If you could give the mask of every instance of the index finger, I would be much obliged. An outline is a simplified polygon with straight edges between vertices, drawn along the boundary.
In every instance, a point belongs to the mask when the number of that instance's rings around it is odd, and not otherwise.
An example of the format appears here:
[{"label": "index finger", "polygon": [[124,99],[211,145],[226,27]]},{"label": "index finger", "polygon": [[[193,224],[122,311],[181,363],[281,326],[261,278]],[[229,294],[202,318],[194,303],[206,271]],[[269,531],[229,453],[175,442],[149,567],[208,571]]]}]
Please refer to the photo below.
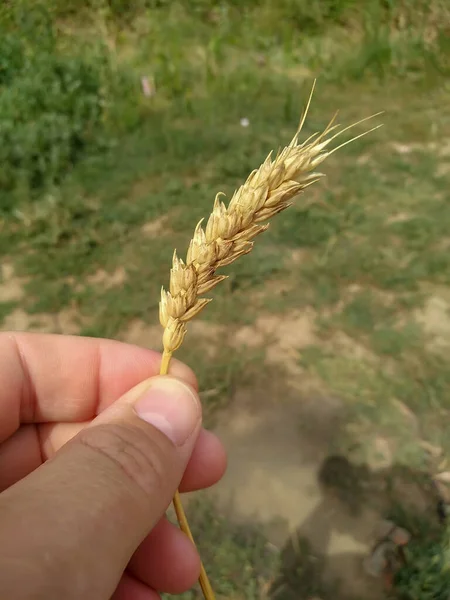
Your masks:
[{"label": "index finger", "polygon": [[[132,387],[144,379],[158,374],[161,361],[161,353],[112,340],[60,335],[0,332],[0,440],[4,440],[17,430],[21,423],[64,422],[86,421],[93,418]],[[183,379],[193,386],[197,386],[195,376],[189,368],[178,361],[172,360],[170,370],[171,374]]]}]

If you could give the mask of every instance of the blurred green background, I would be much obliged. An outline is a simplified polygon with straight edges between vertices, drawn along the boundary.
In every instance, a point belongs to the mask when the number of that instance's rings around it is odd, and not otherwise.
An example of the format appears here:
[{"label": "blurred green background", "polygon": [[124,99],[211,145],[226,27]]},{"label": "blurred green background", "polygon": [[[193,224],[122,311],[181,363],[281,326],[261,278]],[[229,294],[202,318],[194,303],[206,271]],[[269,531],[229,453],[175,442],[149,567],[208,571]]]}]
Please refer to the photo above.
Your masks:
[{"label": "blurred green background", "polygon": [[[448,599],[448,538],[436,515],[436,503],[446,501],[449,450],[450,250],[450,6],[447,0],[185,0],[20,0],[3,2],[0,8],[0,316],[2,328],[102,336],[159,348],[161,332],[156,320],[160,286],[166,283],[174,246],[182,252],[198,219],[207,215],[218,190],[230,194],[268,153],[290,141],[315,77],[318,82],[304,137],[324,127],[336,110],[345,125],[382,110],[384,127],[333,155],[322,167],[327,176],[273,223],[252,254],[235,264],[199,322],[193,322],[181,358],[196,368],[203,394],[206,422],[220,433],[230,450],[230,472],[215,494],[197,495],[188,508],[204,559],[219,598],[230,599]],[[364,573],[364,557],[373,557],[377,523],[389,516],[413,534],[405,556],[389,585]],[[329,461],[336,456],[342,461],[327,478]],[[196,589],[185,598],[200,598]]]}]

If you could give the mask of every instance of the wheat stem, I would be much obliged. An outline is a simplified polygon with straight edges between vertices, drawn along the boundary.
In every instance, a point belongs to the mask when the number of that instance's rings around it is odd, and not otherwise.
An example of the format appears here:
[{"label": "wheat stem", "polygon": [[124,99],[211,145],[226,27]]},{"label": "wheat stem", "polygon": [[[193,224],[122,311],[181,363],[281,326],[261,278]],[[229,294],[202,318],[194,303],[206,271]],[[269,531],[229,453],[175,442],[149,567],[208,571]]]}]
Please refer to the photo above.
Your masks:
[{"label": "wheat stem", "polygon": [[[193,538],[181,500],[179,492],[177,491],[173,499],[173,503],[181,530],[188,536],[192,543],[196,546],[195,542]],[[215,600],[215,596],[213,590],[202,562],[200,564],[200,572],[199,583],[203,593],[205,600]]]},{"label": "wheat stem", "polygon": [[[179,491],[177,490],[173,499],[173,504],[180,529],[184,532],[196,548],[196,545],[183,507]],[[202,562],[200,564],[200,572],[199,583],[203,593],[205,600],[215,600],[215,596],[213,590]],[[171,352],[164,351],[160,368],[160,375],[167,375],[172,355]]]},{"label": "wheat stem", "polygon": [[172,355],[172,353],[165,350],[164,351],[162,356],[162,360],[160,368],[160,375],[166,375],[168,372],[170,362]]},{"label": "wheat stem", "polygon": [[[185,325],[204,309],[211,300],[202,297],[227,277],[216,273],[220,268],[228,265],[252,250],[254,238],[268,228],[267,222],[274,216],[289,207],[293,199],[324,175],[316,170],[323,161],[337,150],[378,128],[378,126],[356,136],[332,149],[328,149],[331,142],[356,125],[368,119],[364,119],[341,130],[335,123],[337,112],[321,133],[312,134],[304,143],[299,143],[299,136],[306,119],[314,91],[314,83],[305,110],[302,115],[297,131],[290,143],[276,154],[274,159],[271,152],[262,165],[251,173],[245,182],[233,195],[227,206],[220,199],[220,192],[216,197],[213,210],[204,226],[201,220],[195,229],[184,261],[174,253],[170,278],[169,290],[161,289],[160,322],[164,328],[163,339],[164,352],[161,367],[161,374],[166,374],[172,354],[182,345],[187,329]],[[174,504],[181,529],[193,540],[177,491]],[[200,581],[205,600],[214,600],[214,595],[202,565]]]}]

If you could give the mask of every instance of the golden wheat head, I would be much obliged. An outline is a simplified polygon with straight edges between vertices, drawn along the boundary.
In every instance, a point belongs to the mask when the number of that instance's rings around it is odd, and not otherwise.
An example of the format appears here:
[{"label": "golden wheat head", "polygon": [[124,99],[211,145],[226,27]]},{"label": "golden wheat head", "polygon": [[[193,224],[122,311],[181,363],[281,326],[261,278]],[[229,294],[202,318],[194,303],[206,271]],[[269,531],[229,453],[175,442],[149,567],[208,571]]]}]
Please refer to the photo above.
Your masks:
[{"label": "golden wheat head", "polygon": [[162,288],[160,306],[160,321],[164,329],[163,339],[164,353],[170,355],[182,344],[186,331],[186,323],[202,311],[211,300],[200,297],[211,290],[226,277],[216,274],[217,269],[230,264],[253,249],[253,238],[267,229],[268,225],[263,223],[290,206],[294,197],[324,175],[316,170],[323,161],[339,148],[379,127],[375,127],[330,150],[329,145],[338,136],[366,119],[336,132],[339,126],[334,124],[335,116],[322,133],[316,133],[300,144],[299,135],[303,126],[312,96],[314,86],[297,132],[291,142],[272,159],[272,151],[262,165],[251,173],[246,181],[233,195],[227,207],[220,199],[220,192],[216,197],[212,212],[204,228],[202,219],[198,224],[190,242],[185,262],[174,252],[169,291]]}]

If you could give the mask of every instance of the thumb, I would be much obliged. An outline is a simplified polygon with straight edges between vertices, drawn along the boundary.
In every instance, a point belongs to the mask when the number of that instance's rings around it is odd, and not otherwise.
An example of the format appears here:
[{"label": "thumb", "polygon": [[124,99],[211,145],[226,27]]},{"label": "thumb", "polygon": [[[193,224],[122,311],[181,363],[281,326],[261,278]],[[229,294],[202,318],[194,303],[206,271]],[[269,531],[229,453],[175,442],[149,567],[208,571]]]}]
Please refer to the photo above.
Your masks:
[{"label": "thumb", "polygon": [[[193,389],[178,379],[167,376],[158,376],[140,383],[102,413],[56,454],[54,458],[0,495],[0,539],[1,557],[6,563],[0,583],[0,598],[34,598],[110,598],[132,554],[165,512],[180,482],[201,427],[201,409],[199,400]],[[19,594],[28,580],[33,587],[33,595]],[[14,574],[17,569],[17,582]]]}]

